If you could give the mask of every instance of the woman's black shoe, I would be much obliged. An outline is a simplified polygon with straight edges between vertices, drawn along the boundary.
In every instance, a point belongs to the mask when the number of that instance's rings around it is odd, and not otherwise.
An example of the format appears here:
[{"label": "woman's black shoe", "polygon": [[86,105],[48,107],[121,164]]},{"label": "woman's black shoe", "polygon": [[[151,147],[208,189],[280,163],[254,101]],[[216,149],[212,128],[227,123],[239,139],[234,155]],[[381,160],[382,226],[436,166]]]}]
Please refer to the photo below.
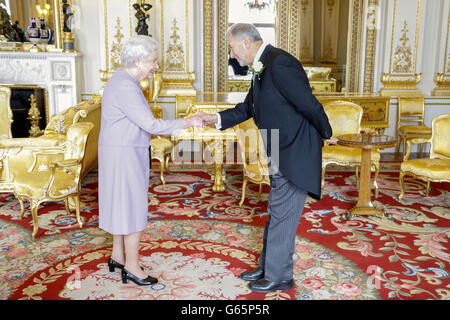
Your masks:
[{"label": "woman's black shoe", "polygon": [[125,266],[121,264],[111,258],[109,258],[108,263],[109,270],[110,272],[114,272],[115,270],[115,268],[123,269],[124,267]]},{"label": "woman's black shoe", "polygon": [[158,281],[157,279],[150,276],[146,276],[148,277],[144,279],[141,279],[130,273],[125,269],[123,267],[122,272],[122,283],[126,284],[128,279],[132,281],[136,284],[142,286],[147,285],[151,285],[157,283]]},{"label": "woman's black shoe", "polygon": [[[109,270],[110,272],[114,272],[115,270],[115,268],[123,269],[124,267],[125,266],[121,264],[111,258],[109,258],[108,263]],[[144,269],[142,266],[141,269],[142,270],[144,271]]]}]

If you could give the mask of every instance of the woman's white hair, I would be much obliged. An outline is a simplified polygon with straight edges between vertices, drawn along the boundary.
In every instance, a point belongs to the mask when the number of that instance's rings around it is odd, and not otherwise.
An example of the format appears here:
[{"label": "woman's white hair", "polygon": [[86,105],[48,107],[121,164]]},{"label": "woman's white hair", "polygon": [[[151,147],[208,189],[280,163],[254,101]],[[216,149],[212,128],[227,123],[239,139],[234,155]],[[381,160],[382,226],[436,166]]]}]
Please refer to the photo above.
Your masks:
[{"label": "woman's white hair", "polygon": [[121,64],[125,67],[131,67],[135,64],[136,60],[145,60],[151,52],[159,52],[159,43],[150,36],[142,35],[137,35],[130,38],[124,43],[122,47],[121,57]]}]

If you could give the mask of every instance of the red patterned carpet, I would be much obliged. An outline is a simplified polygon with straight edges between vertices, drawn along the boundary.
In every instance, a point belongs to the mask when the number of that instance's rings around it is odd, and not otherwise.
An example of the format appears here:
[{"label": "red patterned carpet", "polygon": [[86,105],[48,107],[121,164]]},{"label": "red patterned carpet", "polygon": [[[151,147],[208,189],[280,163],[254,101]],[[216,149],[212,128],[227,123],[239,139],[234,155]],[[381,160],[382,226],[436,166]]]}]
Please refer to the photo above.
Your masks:
[{"label": "red patterned carpet", "polygon": [[308,199],[297,233],[294,261],[295,289],[264,294],[252,293],[239,277],[240,272],[256,267],[260,249],[267,202],[267,192],[260,201],[256,198],[258,186],[251,184],[243,207],[238,207],[241,191],[241,169],[234,167],[227,168],[227,190],[222,193],[212,193],[210,176],[201,170],[176,167],[166,177],[166,186],[161,185],[156,171],[152,172],[149,199],[148,227],[145,232],[141,246],[141,262],[151,275],[160,279],[159,283],[146,287],[139,287],[131,283],[121,284],[119,272],[109,273],[106,263],[111,251],[112,237],[98,228],[97,187],[97,174],[94,170],[84,179],[81,199],[86,205],[82,210],[84,227],[79,229],[74,214],[66,215],[63,203],[44,203],[39,210],[39,231],[35,240],[31,239],[32,222],[30,214],[18,220],[19,205],[12,194],[0,193],[0,299],[74,299],[149,299],[274,300],[363,300],[450,299],[449,267],[450,263],[450,185],[433,183],[429,198],[424,196],[424,183],[408,179],[408,191],[401,203],[397,199],[399,192],[398,175],[391,165],[384,164],[379,177],[380,195],[373,203],[393,215],[393,220],[382,217],[359,217],[343,221],[339,217],[357,201],[354,172],[340,171],[328,172],[323,198],[319,201]]}]

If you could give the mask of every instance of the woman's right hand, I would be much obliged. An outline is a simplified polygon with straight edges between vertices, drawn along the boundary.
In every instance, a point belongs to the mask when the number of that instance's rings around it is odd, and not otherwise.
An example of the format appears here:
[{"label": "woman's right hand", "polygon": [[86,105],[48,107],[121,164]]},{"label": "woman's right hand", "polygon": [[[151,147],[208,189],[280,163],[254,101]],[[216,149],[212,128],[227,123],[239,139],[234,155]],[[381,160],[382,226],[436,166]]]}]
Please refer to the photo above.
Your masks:
[{"label": "woman's right hand", "polygon": [[200,113],[184,119],[185,124],[185,128],[193,127],[197,127],[202,128],[204,127],[203,121],[203,117],[201,113]]}]

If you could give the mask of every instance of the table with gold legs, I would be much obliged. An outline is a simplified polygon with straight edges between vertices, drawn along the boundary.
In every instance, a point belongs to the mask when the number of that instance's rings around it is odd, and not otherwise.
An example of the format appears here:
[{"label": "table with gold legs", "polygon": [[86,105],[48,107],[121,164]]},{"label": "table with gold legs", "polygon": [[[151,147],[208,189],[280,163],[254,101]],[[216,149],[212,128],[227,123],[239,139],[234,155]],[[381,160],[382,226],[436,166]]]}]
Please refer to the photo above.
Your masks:
[{"label": "table with gold legs", "polygon": [[392,147],[396,146],[396,139],[393,137],[384,135],[368,134],[346,134],[338,137],[338,144],[344,146],[362,149],[361,160],[361,165],[359,185],[358,196],[358,200],[354,208],[350,209],[346,217],[354,215],[383,215],[385,211],[375,208],[371,201],[371,149],[380,149]]}]

